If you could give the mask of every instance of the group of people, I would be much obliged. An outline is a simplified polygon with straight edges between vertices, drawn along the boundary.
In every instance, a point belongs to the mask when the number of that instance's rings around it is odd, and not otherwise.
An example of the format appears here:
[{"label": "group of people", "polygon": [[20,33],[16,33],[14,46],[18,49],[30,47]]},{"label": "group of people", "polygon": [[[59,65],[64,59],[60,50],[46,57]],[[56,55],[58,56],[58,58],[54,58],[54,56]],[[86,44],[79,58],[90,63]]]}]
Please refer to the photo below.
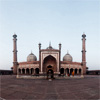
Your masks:
[{"label": "group of people", "polygon": [[74,76],[74,71],[71,72],[73,73],[70,73],[66,74],[70,77],[70,75]]}]

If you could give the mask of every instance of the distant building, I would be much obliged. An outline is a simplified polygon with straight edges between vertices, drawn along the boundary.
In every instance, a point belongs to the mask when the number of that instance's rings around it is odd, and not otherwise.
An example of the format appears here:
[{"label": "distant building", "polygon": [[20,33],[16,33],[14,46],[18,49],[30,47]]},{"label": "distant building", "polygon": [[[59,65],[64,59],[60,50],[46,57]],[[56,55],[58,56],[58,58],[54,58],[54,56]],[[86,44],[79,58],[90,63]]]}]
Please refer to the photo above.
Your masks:
[{"label": "distant building", "polygon": [[0,70],[0,75],[12,75],[13,73],[13,71],[11,70]]},{"label": "distant building", "polygon": [[100,70],[88,70],[86,73],[86,74],[91,75],[100,75]]},{"label": "distant building", "polygon": [[48,75],[49,73],[52,74],[53,78],[56,75],[71,75],[73,71],[75,75],[81,74],[80,75],[86,74],[86,53],[85,44],[86,38],[85,40],[86,35],[84,33],[82,36],[82,62],[73,62],[73,59],[71,55],[67,52],[63,58],[63,61],[61,61],[61,44],[59,44],[59,49],[54,49],[51,45],[51,44],[48,45],[50,46],[45,49],[41,49],[41,43],[39,43],[39,61],[37,61],[37,58],[32,52],[28,55],[27,60],[26,62],[17,62],[17,36],[15,33],[13,36],[13,72],[14,74],[23,75]]}]

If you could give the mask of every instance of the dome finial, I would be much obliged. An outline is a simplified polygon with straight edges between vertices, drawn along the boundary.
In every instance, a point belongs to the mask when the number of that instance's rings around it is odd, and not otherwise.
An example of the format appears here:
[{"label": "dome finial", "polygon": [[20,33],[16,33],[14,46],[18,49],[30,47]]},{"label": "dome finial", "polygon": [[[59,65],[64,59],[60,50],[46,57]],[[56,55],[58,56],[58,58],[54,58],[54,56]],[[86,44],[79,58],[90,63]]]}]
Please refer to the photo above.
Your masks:
[{"label": "dome finial", "polygon": [[32,51],[31,49],[31,53],[32,55]]},{"label": "dome finial", "polygon": [[86,36],[84,31],[82,37],[85,38]]},{"label": "dome finial", "polygon": [[15,33],[15,31],[13,37],[16,38],[17,36]]},{"label": "dome finial", "polygon": [[49,43],[49,47],[46,48],[48,49],[53,49],[51,45],[51,40]]},{"label": "dome finial", "polygon": [[69,54],[69,51],[67,49],[67,54]]},{"label": "dome finial", "polygon": [[51,47],[51,40],[49,43],[49,47]]}]

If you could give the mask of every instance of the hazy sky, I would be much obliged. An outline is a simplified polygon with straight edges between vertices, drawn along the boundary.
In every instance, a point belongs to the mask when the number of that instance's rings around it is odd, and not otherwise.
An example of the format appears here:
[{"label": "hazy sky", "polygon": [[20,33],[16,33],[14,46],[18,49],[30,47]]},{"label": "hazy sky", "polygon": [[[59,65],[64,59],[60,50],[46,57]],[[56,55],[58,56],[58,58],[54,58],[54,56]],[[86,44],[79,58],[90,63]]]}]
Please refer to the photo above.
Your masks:
[{"label": "hazy sky", "polygon": [[73,58],[73,61],[77,62],[81,62],[82,60],[82,52],[81,54],[82,46],[82,39],[81,35],[82,35],[84,31],[86,35],[86,50],[87,50],[86,54],[87,66],[88,66],[90,70],[95,69],[100,69],[100,33],[100,4],[100,0],[0,0],[0,69],[9,69],[12,67],[13,63],[13,42],[12,38],[13,40],[12,34],[13,36],[14,32],[16,33],[18,37],[17,36],[18,42],[17,40],[18,56],[18,62],[26,61],[27,56],[31,53],[31,50],[37,57],[37,59],[39,59],[38,55],[39,56],[38,44],[40,41],[42,45],[42,49],[44,49],[48,47],[50,40],[52,46],[57,49],[58,48],[58,44],[61,43],[62,44],[61,59],[62,61],[63,56],[67,53],[67,49]]}]

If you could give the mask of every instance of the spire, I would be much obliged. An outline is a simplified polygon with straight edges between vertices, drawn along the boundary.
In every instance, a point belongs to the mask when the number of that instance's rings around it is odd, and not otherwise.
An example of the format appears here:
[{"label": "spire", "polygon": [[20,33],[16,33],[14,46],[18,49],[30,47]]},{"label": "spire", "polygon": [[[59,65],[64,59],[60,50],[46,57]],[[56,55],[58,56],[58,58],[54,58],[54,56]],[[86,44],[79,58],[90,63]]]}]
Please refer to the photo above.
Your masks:
[{"label": "spire", "polygon": [[32,51],[31,49],[31,54],[33,54]]},{"label": "spire", "polygon": [[41,49],[41,43],[37,44],[39,45],[39,52]]},{"label": "spire", "polygon": [[49,43],[49,47],[51,47],[51,40]]},{"label": "spire", "polygon": [[53,49],[51,45],[51,40],[49,43],[49,47],[46,49]]},{"label": "spire", "polygon": [[69,51],[67,49],[67,54],[69,54]]},{"label": "spire", "polygon": [[59,49],[61,52],[61,43],[59,43]]}]

